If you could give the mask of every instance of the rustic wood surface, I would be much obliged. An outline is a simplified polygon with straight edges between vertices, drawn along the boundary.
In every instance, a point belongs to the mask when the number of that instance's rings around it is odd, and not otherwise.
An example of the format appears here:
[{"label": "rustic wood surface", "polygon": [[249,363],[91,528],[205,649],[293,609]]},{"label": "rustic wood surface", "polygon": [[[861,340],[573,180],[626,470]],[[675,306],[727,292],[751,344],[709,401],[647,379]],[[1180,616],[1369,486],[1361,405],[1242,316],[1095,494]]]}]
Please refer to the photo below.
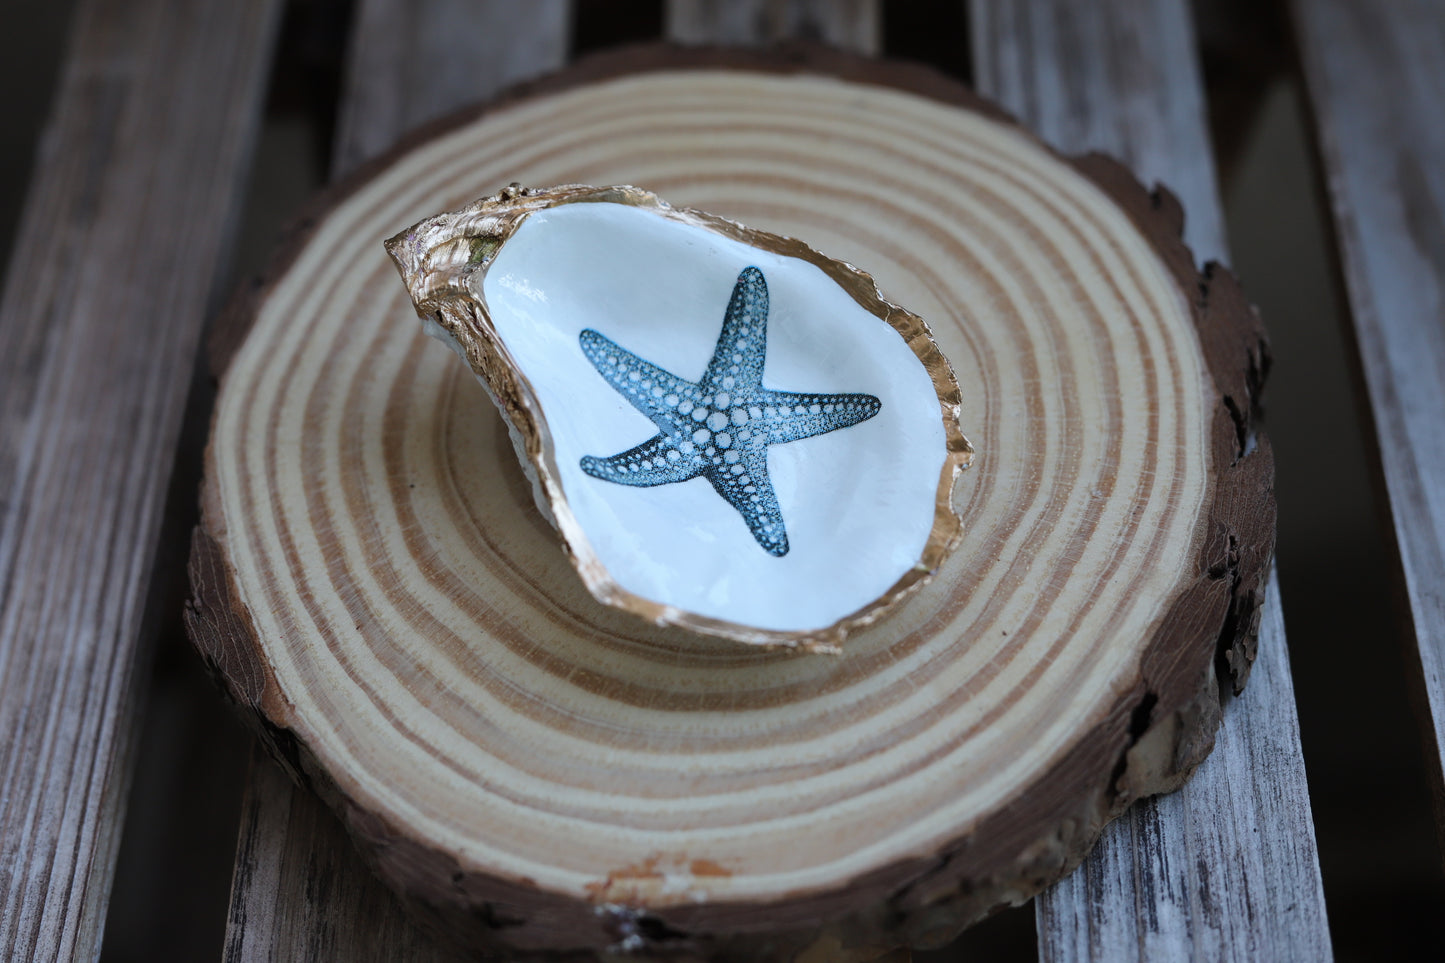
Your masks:
[{"label": "rustic wood surface", "polygon": [[[1127,951],[1148,956],[1254,958],[1266,947],[1278,958],[1320,959],[1328,954],[1328,936],[1278,601],[1271,597],[1261,657],[1263,678],[1229,712],[1216,754],[1183,792],[1138,807],[1110,831],[1084,869],[1039,901],[1041,950],[1048,958],[1114,958]],[[1082,8],[1058,4],[976,5],[975,52],[981,90],[992,91],[1050,139],[1067,149],[1106,149],[1125,157],[1144,177],[1164,181],[1180,191],[1188,211],[1186,238],[1203,260],[1226,256],[1187,8],[1178,3],[1126,2]],[[1290,830],[1279,836],[1249,831],[1266,816],[1286,820]],[[1268,767],[1249,764],[1262,755],[1274,761]],[[1235,785],[1248,772],[1247,793]],[[1206,898],[1228,908],[1218,913]]]},{"label": "rustic wood surface", "polygon": [[[419,929],[361,859],[331,812],[313,793],[297,787],[265,756],[257,756],[247,788],[228,921],[225,959],[229,962],[302,959],[392,960],[419,963],[450,958],[452,953]],[[437,0],[408,5],[388,0],[362,0],[355,15],[335,149],[334,175],[341,176],[393,144],[405,131],[464,104],[485,99],[507,85],[561,66],[566,54],[571,4],[561,0],[525,4]]]},{"label": "rustic wood surface", "polygon": [[881,0],[667,0],[665,11],[665,32],[668,39],[679,43],[753,46],[792,40],[809,40],[867,55],[877,55],[881,49]]},{"label": "rustic wood surface", "polygon": [[0,635],[0,774],[0,946],[19,960],[94,958],[99,942],[124,811],[138,686],[146,676],[143,618],[167,487],[197,346],[216,274],[231,234],[261,105],[279,2],[203,6],[174,0],[92,1],[76,9],[65,68],[41,147],[0,310]]},{"label": "rustic wood surface", "polygon": [[1445,411],[1445,127],[1440,120],[1440,97],[1445,88],[1445,8],[1422,0],[1377,4],[1361,0],[1324,0],[1292,3],[1299,48],[1315,117],[1348,297],[1403,574],[1429,727],[1438,819],[1445,828],[1445,614]]},{"label": "rustic wood surface", "polygon": [[[1241,680],[1272,531],[1267,443],[1241,457],[1260,360],[1253,319],[1223,272],[1204,282],[1177,241],[1178,209],[1154,203],[1121,168],[1093,160],[1081,166],[1128,214],[1077,173],[972,105],[972,95],[935,75],[816,53],[801,59],[882,87],[782,74],[681,71],[633,77],[628,70],[800,62],[654,51],[588,63],[543,91],[392,160],[350,191],[259,303],[256,326],[227,374],[212,444],[200,564],[226,576],[201,580],[199,609],[217,616],[197,640],[231,680],[235,694],[320,761],[322,782],[397,885],[471,919],[477,940],[491,935],[465,907],[484,899],[512,944],[543,948],[612,942],[635,921],[594,916],[592,902],[642,903],[683,940],[747,959],[758,950],[744,937],[712,938],[765,910],[777,931],[831,917],[839,936],[861,948],[898,938],[934,944],[999,900],[1019,900],[1082,854],[1103,822],[1136,795],[1174,787],[1206,752],[1218,715],[1214,658]],[[365,240],[381,221],[452,206],[515,175],[539,184],[636,176],[674,198],[799,236],[859,262],[871,251],[882,288],[931,317],[986,435],[1015,457],[984,464],[965,512],[977,524],[937,581],[840,660],[734,658],[596,610],[535,517],[497,421],[443,353],[427,354],[414,331],[399,330]],[[637,821],[676,821],[646,797],[664,789],[645,749],[663,739],[690,758],[754,740],[747,705],[787,702],[803,755],[790,764],[776,737],[744,764],[747,780],[697,771],[685,805],[727,789],[719,826],[653,838]],[[828,784],[912,778],[909,806],[829,810],[856,823],[845,851],[795,818],[773,832],[747,815],[778,810],[746,797],[778,788],[810,810],[798,788],[816,755]],[[547,784],[546,799],[565,800],[577,775],[605,795],[574,797],[592,819],[617,823],[607,835],[565,826],[571,816],[533,796],[520,823],[502,806],[447,808],[468,792],[393,795],[398,788],[447,784],[433,752],[508,785]],[[314,646],[290,644],[320,632],[350,668],[392,691],[387,704],[431,749],[362,749],[392,723],[352,724],[371,711]],[[967,695],[921,738],[890,736],[878,753],[849,753],[856,734],[930,696],[934,683]],[[414,713],[401,705],[429,676],[486,687],[492,676],[532,695],[495,721],[481,692]],[[401,609],[356,611],[354,591],[329,602],[335,565],[352,565],[344,585],[394,586],[412,598]],[[719,139],[730,117],[755,117],[769,104],[768,151],[746,150],[747,126]],[[344,300],[312,301],[310,270],[346,269]],[[820,144],[842,140],[874,164],[819,166]],[[345,549],[358,522],[374,549],[389,541],[394,516],[407,541],[359,556]],[[1053,245],[1047,281],[1007,252]],[[696,903],[657,887],[673,875],[725,902]],[[939,738],[965,740],[938,765],[908,763]],[[554,766],[578,739],[608,764]],[[1111,573],[1102,583],[1036,574],[1078,565]],[[1045,462],[1061,490],[1042,498],[1028,466]],[[1077,620],[1060,644],[1037,605]],[[458,638],[491,637],[485,654],[444,634],[458,604]],[[878,216],[878,180],[908,183]],[[440,596],[431,576],[444,569],[469,573]],[[544,880],[549,893],[500,881],[497,872]],[[284,547],[307,531],[335,550]],[[469,524],[430,496],[451,489]],[[941,872],[916,863],[917,851],[944,852]],[[987,741],[968,736],[979,711],[991,716]],[[717,709],[699,729],[685,715],[720,699]],[[1056,525],[1076,497],[1083,527]],[[835,891],[833,880],[866,873],[870,884]],[[1196,388],[1210,371],[1229,404]],[[1068,298],[1047,293],[1060,276],[1078,281]],[[1044,666],[1016,678],[981,666]],[[958,195],[990,199],[982,208],[949,206]],[[528,825],[561,821],[533,844]],[[1064,385],[1058,409],[1039,385]],[[273,364],[300,352],[326,362]],[[369,454],[382,436],[397,459]],[[895,669],[925,674],[900,688]],[[1007,563],[1022,550],[1032,576]],[[327,477],[354,479],[331,496]],[[545,707],[569,706],[564,726]],[[506,750],[520,732],[530,749]]]},{"label": "rustic wood surface", "polygon": [[392,145],[402,132],[512,85],[562,65],[566,58],[571,10],[570,0],[529,0],[525,3],[466,0],[418,0],[404,4],[385,0],[360,0],[354,15],[346,78],[339,114],[333,174],[344,174]]},{"label": "rustic wood surface", "polygon": [[[1051,960],[1100,959],[1328,959],[1330,944],[1278,593],[1271,581],[1254,677],[1247,691],[1228,707],[1214,753],[1181,792],[1140,804],[1111,826],[1083,868],[1037,900],[1041,957]],[[1146,182],[1161,181],[1179,194],[1186,210],[1185,238],[1200,261],[1228,259],[1188,4],[1177,0],[1121,0],[1085,5],[1059,0],[1015,0],[971,5],[976,83],[1062,150],[1104,150],[1125,159]]]},{"label": "rustic wood surface", "polygon": [[[1413,276],[1423,277],[1431,290],[1443,272],[1435,255],[1439,217],[1421,219],[1421,211],[1402,216],[1394,208],[1381,215],[1380,199],[1393,197],[1388,180],[1370,175],[1384,169],[1372,164],[1372,155],[1384,155],[1378,144],[1358,143],[1352,132],[1384,124],[1389,134],[1379,140],[1397,147],[1404,140],[1410,145],[1398,152],[1407,155],[1407,164],[1437,156],[1441,152],[1429,136],[1435,129],[1413,117],[1423,112],[1429,98],[1414,97],[1403,107],[1387,92],[1399,93],[1402,75],[1409,79],[1406,88],[1416,92],[1432,83],[1439,88],[1439,14],[1423,3],[1402,4],[1386,10],[1373,10],[1366,3],[1330,2],[1319,16],[1314,5],[1296,2],[1294,12],[1297,20],[1308,18],[1310,22],[1297,28],[1332,174],[1332,186],[1347,267],[1351,269],[1351,296],[1356,302],[1356,325],[1362,341],[1376,337],[1377,370],[1386,372],[1383,386],[1373,390],[1378,431],[1386,417],[1394,421],[1395,443],[1402,445],[1393,462],[1409,469],[1402,481],[1390,478],[1396,531],[1413,524],[1422,529],[1413,533],[1415,540],[1425,539],[1423,550],[1417,543],[1414,568],[1406,557],[1406,572],[1412,572],[1409,600],[1416,632],[1441,625],[1439,605],[1433,608],[1428,582],[1421,582],[1418,574],[1422,569],[1439,572],[1441,553],[1439,527],[1433,520],[1441,516],[1431,501],[1430,480],[1441,473],[1429,471],[1430,452],[1422,459],[1412,447],[1431,427],[1412,417],[1417,410],[1419,387],[1409,382],[1423,368],[1427,376],[1438,381],[1440,366],[1433,355],[1423,364],[1398,350],[1392,355],[1390,333],[1407,326],[1409,312],[1401,311],[1389,265],[1371,259],[1370,247],[1387,235],[1411,234],[1415,260],[1429,266]],[[309,792],[298,792],[275,766],[257,775],[247,801],[247,826],[238,855],[237,895],[264,893],[272,899],[271,905],[233,906],[233,944],[228,947],[227,959],[347,958],[441,960],[444,957],[399,916],[399,906],[361,864],[331,814]],[[5,425],[0,437],[0,611],[5,611],[17,598],[13,559],[9,555],[29,509],[11,493],[17,490],[10,483],[23,473],[31,451],[25,439],[41,436],[29,408],[45,393],[46,380],[55,381],[50,368],[27,367],[23,362],[16,371],[4,359],[17,357],[11,350],[17,343],[28,345],[31,359],[44,355],[49,344],[33,325],[21,335],[14,324],[17,294],[13,283],[0,307],[0,424]],[[94,102],[106,96],[123,103],[126,97],[117,88],[126,89],[142,67],[124,56],[106,58],[106,69],[77,70],[72,58],[65,86],[57,99],[44,161],[38,167],[48,171],[48,178],[39,176],[32,192],[31,209],[21,233],[31,239],[36,231],[31,230],[36,206],[54,207],[55,182],[98,183],[116,175],[103,169],[109,161],[93,161],[87,170],[74,161],[93,153],[90,146],[115,138],[115,129],[104,125],[77,135],[75,86],[69,74],[84,73]],[[1153,849],[1177,852],[1177,825],[1145,827],[1130,848],[1114,851],[1113,864],[1101,870],[1111,894],[1095,894],[1089,901],[1093,917],[1087,926],[1097,927],[1100,920],[1152,909],[1156,892],[1165,878],[1149,871],[1136,879],[1134,873],[1143,864],[1156,868],[1169,865],[1150,855]],[[124,796],[124,780],[109,776],[106,789],[100,795],[96,851],[91,856],[92,875],[78,878],[71,891],[72,905],[81,907],[80,936],[62,944],[80,950],[94,944],[108,887],[108,847],[114,847]],[[1056,119],[1081,131],[1101,117],[1118,117],[1119,110],[1096,110],[1087,96],[1083,105],[1051,94],[1040,99],[1035,95],[1035,79],[1041,88],[1058,79],[1058,66],[1048,61],[1062,53],[1065,59],[1073,52],[1060,48],[1040,59],[1032,58],[1026,80],[1027,97],[1036,101],[1033,106],[1021,111],[1028,116],[1033,109],[1052,110]],[[1141,96],[1136,88],[1128,104],[1116,108],[1145,104],[1140,122],[1114,129],[1110,135],[1127,139],[1152,138],[1164,128],[1147,117],[1151,110],[1164,109],[1172,121],[1188,113],[1164,104],[1176,69],[1155,72],[1129,70],[1130,57],[1119,57],[1113,62],[1122,75],[1152,84],[1153,96]],[[400,5],[359,1],[358,7],[367,7],[365,16],[383,15],[371,26],[358,29],[358,41],[367,33],[382,51],[372,57],[374,63],[386,56],[396,57],[403,49],[436,48],[439,39],[443,51],[469,45],[473,42],[432,34],[430,38],[394,28],[405,25],[381,8]],[[1146,10],[1142,24],[1119,23],[1105,35],[1095,32],[1119,5],[1109,5],[1101,19],[1089,12],[1076,13],[1078,6],[1064,9],[1063,33],[1095,37],[1095,42],[1122,45],[1131,55],[1139,52],[1131,46],[1159,35]],[[816,34],[821,28],[810,23],[806,11],[815,6],[825,11],[849,7],[843,16],[854,17],[855,11],[875,4],[754,3],[751,30],[756,37],[737,36],[739,43],[771,34],[779,23]],[[1153,930],[1125,926],[1125,932],[1106,926],[1092,936],[1083,931],[1084,916],[1075,917],[1080,926],[1071,934],[1046,935],[1043,951],[1052,956],[1061,944],[1077,953],[1099,952],[1104,947],[1120,948],[1118,942],[1107,942],[1121,936],[1126,950],[1132,948],[1128,941]],[[1254,750],[1250,771],[1280,763],[1295,770],[1297,751],[1289,744],[1293,738],[1293,704],[1286,702],[1280,719],[1262,723],[1286,734],[1284,739],[1261,741],[1251,738],[1243,748]],[[1296,848],[1312,849],[1312,839],[1291,831],[1278,838],[1270,833],[1271,825],[1298,826],[1300,797],[1285,787],[1285,791],[1261,802],[1272,802],[1280,811],[1273,813],[1264,805],[1257,819],[1270,841]],[[1420,636],[1422,670],[1427,692],[1432,701],[1437,750],[1440,748],[1441,719],[1439,631]],[[1186,183],[1209,166],[1208,143],[1200,151],[1175,159],[1176,169],[1158,172],[1188,200],[1194,196]],[[1260,685],[1275,689],[1288,680],[1269,682],[1271,648],[1268,640],[1283,630],[1279,626],[1277,604],[1266,609],[1261,643],[1266,646],[1254,671],[1251,693]],[[94,224],[71,228],[66,233],[49,230],[45,236],[51,250],[90,244],[87,233],[95,230]],[[1232,930],[1232,941],[1220,949],[1218,946],[1201,946],[1196,938],[1195,949],[1202,956],[1221,955],[1252,945],[1248,930]],[[1220,805],[1227,806],[1257,793],[1261,788],[1253,778],[1247,784],[1219,785]],[[389,65],[391,89],[375,92],[381,99],[418,82],[416,75],[407,73],[396,59]],[[66,910],[51,893],[41,894],[46,920],[69,926]],[[4,678],[14,662],[9,627],[0,626],[0,678]],[[1030,5],[1033,22],[1013,20],[1011,29],[1035,33],[1039,19],[1050,15],[1049,4]],[[342,153],[351,136],[343,135],[336,151],[339,168],[345,169],[371,152],[359,150],[348,156]],[[1264,860],[1249,859],[1264,868],[1299,864],[1300,851],[1285,854],[1281,860],[1265,854]],[[1189,236],[1198,254],[1207,251],[1196,231],[1198,205],[1190,199]],[[41,266],[44,258],[18,251],[10,275],[17,276],[22,265]],[[1379,86],[1358,89],[1361,85],[1350,86],[1354,71],[1362,65]],[[1213,896],[1209,887],[1187,880],[1180,885],[1195,887],[1181,892],[1206,901]],[[399,98],[377,104],[378,116],[406,113]],[[114,755],[110,773],[126,771],[123,730],[117,738],[122,746]],[[771,20],[756,12],[794,7],[806,13],[788,20],[773,14]],[[1235,752],[1229,746],[1231,725],[1221,729],[1216,756]],[[1439,346],[1438,325],[1419,332],[1421,345]],[[157,6],[148,2],[127,10],[126,16],[149,17]],[[825,35],[844,46],[871,49],[849,39],[847,31]],[[16,850],[2,820],[0,829],[5,829],[2,854],[10,861]],[[1419,194],[1440,197],[1439,185],[1426,176]],[[114,116],[113,104],[92,105],[90,117]],[[84,192],[91,207],[108,204],[95,189]],[[70,304],[72,298],[85,299],[74,292],[62,292],[48,303]],[[366,114],[342,116],[341,126],[368,120]],[[138,27],[124,19],[126,29],[132,37],[146,33],[147,27]],[[418,114],[412,121],[424,119],[432,111],[426,103],[417,104]],[[96,46],[76,43],[71,54],[94,52]],[[1185,857],[1197,848],[1210,849],[1208,842],[1185,844]],[[70,116],[69,135],[57,134],[62,117]],[[1103,136],[1092,143],[1124,154]],[[221,121],[247,120],[255,115],[241,111]],[[346,103],[365,103],[366,94],[354,91]],[[1206,917],[1221,910],[1198,904],[1190,912],[1203,911]],[[239,915],[250,910],[259,914],[243,927]],[[1438,398],[1425,398],[1425,410],[1439,410]],[[493,55],[493,61],[509,60],[511,47]],[[91,7],[113,9],[114,5],[81,2],[84,11]],[[445,99],[466,99],[465,91],[454,89]],[[81,540],[71,540],[79,553],[92,550]],[[144,631],[140,635],[140,660],[136,664],[144,666]],[[708,4],[677,3],[676,6],[703,10]],[[146,65],[155,70],[179,68],[159,62]],[[1189,136],[1188,123],[1175,129],[1175,135]],[[1210,766],[1206,765],[1196,785],[1209,779]],[[243,47],[253,39],[243,32],[237,35]],[[1101,843],[1101,852],[1109,849],[1114,832]],[[492,61],[475,65],[478,72],[488,71]],[[1157,942],[1150,945],[1167,958],[1169,953]],[[1125,5],[1135,17],[1141,16],[1136,4]],[[365,77],[350,77],[352,85],[364,85]],[[83,828],[92,818],[88,813],[78,817]],[[84,12],[77,19],[81,24],[95,17]],[[1204,931],[1204,939],[1214,939],[1217,929]],[[1240,706],[1236,704],[1225,713],[1228,721]],[[1185,42],[1188,58],[1193,59],[1192,42]],[[1411,552],[1405,540],[1408,532],[1401,532],[1401,546]],[[1438,439],[1430,438],[1431,449],[1438,454]],[[1167,29],[1184,22],[1184,17],[1164,25]],[[565,48],[565,39],[544,39]],[[38,452],[35,460],[60,456]],[[367,58],[353,51],[353,64]],[[1378,329],[1372,335],[1362,315]],[[1282,652],[1276,661],[1288,673]],[[1081,869],[1080,875],[1096,870],[1091,864]],[[13,944],[14,952],[24,952],[25,944]],[[66,567],[64,562],[52,563],[49,570]],[[446,10],[446,3],[433,3],[435,10]],[[1385,286],[1385,291],[1371,290],[1372,283]],[[6,801],[0,801],[0,817],[4,817]],[[44,713],[43,700],[31,700]],[[1395,471],[1386,456],[1386,473]],[[51,316],[64,316],[64,310],[53,310]],[[104,886],[95,886],[98,871]],[[13,922],[0,914],[1,925]],[[1071,143],[1068,137],[1059,137],[1056,142]],[[109,16],[112,25],[124,18]],[[999,11],[1007,19],[1013,9]],[[1394,264],[1396,275],[1407,272]],[[6,796],[13,785],[6,779]],[[1418,187],[1421,177],[1408,182]],[[161,463],[168,472],[168,456]],[[242,877],[256,872],[256,880]],[[7,894],[7,908],[15,901]],[[268,935],[282,934],[268,943]],[[571,3],[560,4],[570,12]],[[387,130],[389,122],[376,125]],[[722,23],[721,29],[737,29]],[[114,671],[104,665],[98,671]],[[59,881],[63,874],[50,874]],[[374,146],[385,146],[385,138]]]},{"label": "rustic wood surface", "polygon": [[230,961],[393,961],[409,963],[441,963],[459,958],[417,927],[402,910],[394,895],[364,866],[335,816],[310,792],[301,788],[259,749],[255,752],[244,805],[223,960]]}]

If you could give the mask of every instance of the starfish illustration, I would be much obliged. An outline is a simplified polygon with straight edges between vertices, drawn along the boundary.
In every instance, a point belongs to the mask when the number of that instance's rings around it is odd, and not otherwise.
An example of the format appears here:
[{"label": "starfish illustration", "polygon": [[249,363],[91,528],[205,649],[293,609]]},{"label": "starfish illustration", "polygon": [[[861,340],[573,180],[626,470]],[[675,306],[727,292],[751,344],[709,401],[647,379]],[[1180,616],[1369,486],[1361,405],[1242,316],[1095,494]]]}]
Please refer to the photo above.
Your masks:
[{"label": "starfish illustration", "polygon": [[690,382],[638,357],[591,328],[580,333],[581,349],[604,379],[659,428],[658,434],[636,447],[607,458],[583,456],[580,468],[594,478],[641,488],[683,482],[701,475],[739,512],[759,545],[777,558],[789,552],[788,540],[778,500],[768,475],[767,450],[770,445],[787,443],[844,428],[870,419],[882,408],[879,399],[869,394],[814,394],[772,391],[763,387],[769,301],[766,280],[758,267],[746,267],[737,278],[714,352],[700,381]]}]

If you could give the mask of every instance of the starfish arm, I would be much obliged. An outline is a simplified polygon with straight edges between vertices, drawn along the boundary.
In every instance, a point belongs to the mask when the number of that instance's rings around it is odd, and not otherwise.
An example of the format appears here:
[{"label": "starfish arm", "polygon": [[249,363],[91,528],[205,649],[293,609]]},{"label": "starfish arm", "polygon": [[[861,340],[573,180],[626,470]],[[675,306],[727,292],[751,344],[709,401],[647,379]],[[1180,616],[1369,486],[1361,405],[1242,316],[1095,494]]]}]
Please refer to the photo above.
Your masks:
[{"label": "starfish arm", "polygon": [[769,392],[761,399],[763,414],[763,427],[767,430],[769,444],[780,444],[795,441],[852,426],[872,418],[881,410],[881,402],[877,397],[866,394],[804,394],[784,392]]},{"label": "starfish arm", "polygon": [[788,539],[779,504],[768,474],[766,448],[760,448],[740,453],[738,462],[710,467],[705,474],[717,492],[739,512],[759,545],[771,555],[778,557],[786,555],[789,549]]},{"label": "starfish arm", "polygon": [[703,472],[703,461],[695,454],[683,455],[669,437],[660,434],[631,449],[607,458],[584,456],[579,463],[585,473],[598,479],[636,487],[649,487],[685,481]]},{"label": "starfish arm", "polygon": [[578,335],[583,352],[601,376],[639,411],[651,419],[665,433],[678,430],[684,425],[676,409],[679,399],[687,399],[696,404],[702,399],[698,387],[631,353],[595,330],[585,329]]},{"label": "starfish arm", "polygon": [[721,332],[712,358],[700,383],[708,394],[721,391],[736,395],[760,388],[765,360],[769,294],[764,274],[757,267],[747,267],[738,276],[726,312]]}]

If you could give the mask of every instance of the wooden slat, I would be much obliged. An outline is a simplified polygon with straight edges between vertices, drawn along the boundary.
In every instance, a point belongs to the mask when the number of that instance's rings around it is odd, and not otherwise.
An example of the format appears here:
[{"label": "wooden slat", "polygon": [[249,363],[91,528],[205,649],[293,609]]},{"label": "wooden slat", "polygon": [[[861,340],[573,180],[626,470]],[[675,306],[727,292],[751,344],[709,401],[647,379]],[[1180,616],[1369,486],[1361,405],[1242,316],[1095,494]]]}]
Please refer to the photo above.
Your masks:
[{"label": "wooden slat", "polygon": [[[1315,116],[1357,343],[1372,412],[1433,735],[1434,780],[1439,794],[1445,765],[1445,128],[1440,119],[1440,101],[1445,89],[1445,6],[1426,0],[1313,0],[1293,3],[1296,36]],[[1445,815],[1445,797],[1436,801]]]},{"label": "wooden slat", "polygon": [[405,130],[563,64],[567,54],[572,9],[569,0],[529,0],[525,3],[469,0],[415,0],[409,4],[387,0],[363,0],[356,10],[345,90],[340,112],[333,174],[343,174],[389,147]]},{"label": "wooden slat", "polygon": [[[1081,869],[1037,900],[1040,953],[1043,960],[1118,959],[1324,960],[1331,951],[1277,587],[1271,580],[1254,672],[1243,696],[1228,704],[1214,752],[1182,791],[1137,805],[1111,827]],[[1188,4],[1180,0],[1115,0],[1085,5],[1062,0],[975,1],[970,12],[977,85],[1065,151],[1103,150],[1125,159],[1146,182],[1164,181],[1179,195],[1187,211],[1186,239],[1200,259],[1225,259],[1225,242]]]},{"label": "wooden slat", "polygon": [[879,52],[881,44],[880,0],[668,0],[666,8],[666,33],[671,40],[693,44],[756,45],[792,39],[812,40],[871,56]]},{"label": "wooden slat", "polygon": [[66,64],[44,138],[0,307],[0,748],[0,944],[14,959],[67,959],[97,955],[128,785],[142,635],[141,624],[192,366],[217,268],[224,255],[257,126],[279,3],[194,4],[183,0],[87,0],[76,9]]},{"label": "wooden slat", "polygon": [[[453,957],[405,916],[399,903],[364,866],[334,815],[312,793],[296,788],[271,761],[256,759],[247,788],[233,880],[224,958],[230,963],[293,960],[402,961],[425,963]],[[339,176],[391,145],[406,130],[466,103],[486,98],[507,85],[563,65],[572,16],[569,0],[540,0],[524,4],[501,0],[429,0],[407,3],[396,0],[363,0],[356,11],[333,170]]]},{"label": "wooden slat", "polygon": [[409,963],[439,963],[456,958],[411,923],[390,891],[365,868],[337,818],[311,793],[296,787],[287,775],[257,748],[253,757],[244,804],[224,953],[225,960],[405,961]]}]

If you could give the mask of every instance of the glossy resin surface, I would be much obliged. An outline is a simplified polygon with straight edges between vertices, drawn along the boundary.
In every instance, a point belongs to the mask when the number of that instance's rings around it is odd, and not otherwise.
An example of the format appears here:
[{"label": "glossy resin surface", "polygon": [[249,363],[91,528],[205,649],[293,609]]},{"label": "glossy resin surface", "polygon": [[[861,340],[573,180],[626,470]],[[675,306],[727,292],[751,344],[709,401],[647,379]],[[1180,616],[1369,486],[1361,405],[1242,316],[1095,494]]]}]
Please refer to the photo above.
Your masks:
[{"label": "glossy resin surface", "polygon": [[637,188],[562,187],[538,192],[515,187],[453,213],[437,215],[388,242],[428,329],[466,359],[506,419],[537,500],[595,597],[655,621],[761,644],[832,646],[931,574],[956,541],[960,525],[949,501],[953,479],[973,453],[958,427],[957,383],[921,319],[881,299],[869,276],[791,239],[756,231],[696,211],[680,210]]},{"label": "glossy resin surface", "polygon": [[719,619],[785,631],[822,629],[882,596],[919,558],[933,528],[935,492],[947,452],[937,396],[925,367],[893,328],[860,306],[814,264],[768,252],[635,206],[598,203],[566,205],[532,214],[487,269],[481,289],[494,326],[535,392],[550,430],[563,493],[593,550],[621,586],[633,593]]}]

